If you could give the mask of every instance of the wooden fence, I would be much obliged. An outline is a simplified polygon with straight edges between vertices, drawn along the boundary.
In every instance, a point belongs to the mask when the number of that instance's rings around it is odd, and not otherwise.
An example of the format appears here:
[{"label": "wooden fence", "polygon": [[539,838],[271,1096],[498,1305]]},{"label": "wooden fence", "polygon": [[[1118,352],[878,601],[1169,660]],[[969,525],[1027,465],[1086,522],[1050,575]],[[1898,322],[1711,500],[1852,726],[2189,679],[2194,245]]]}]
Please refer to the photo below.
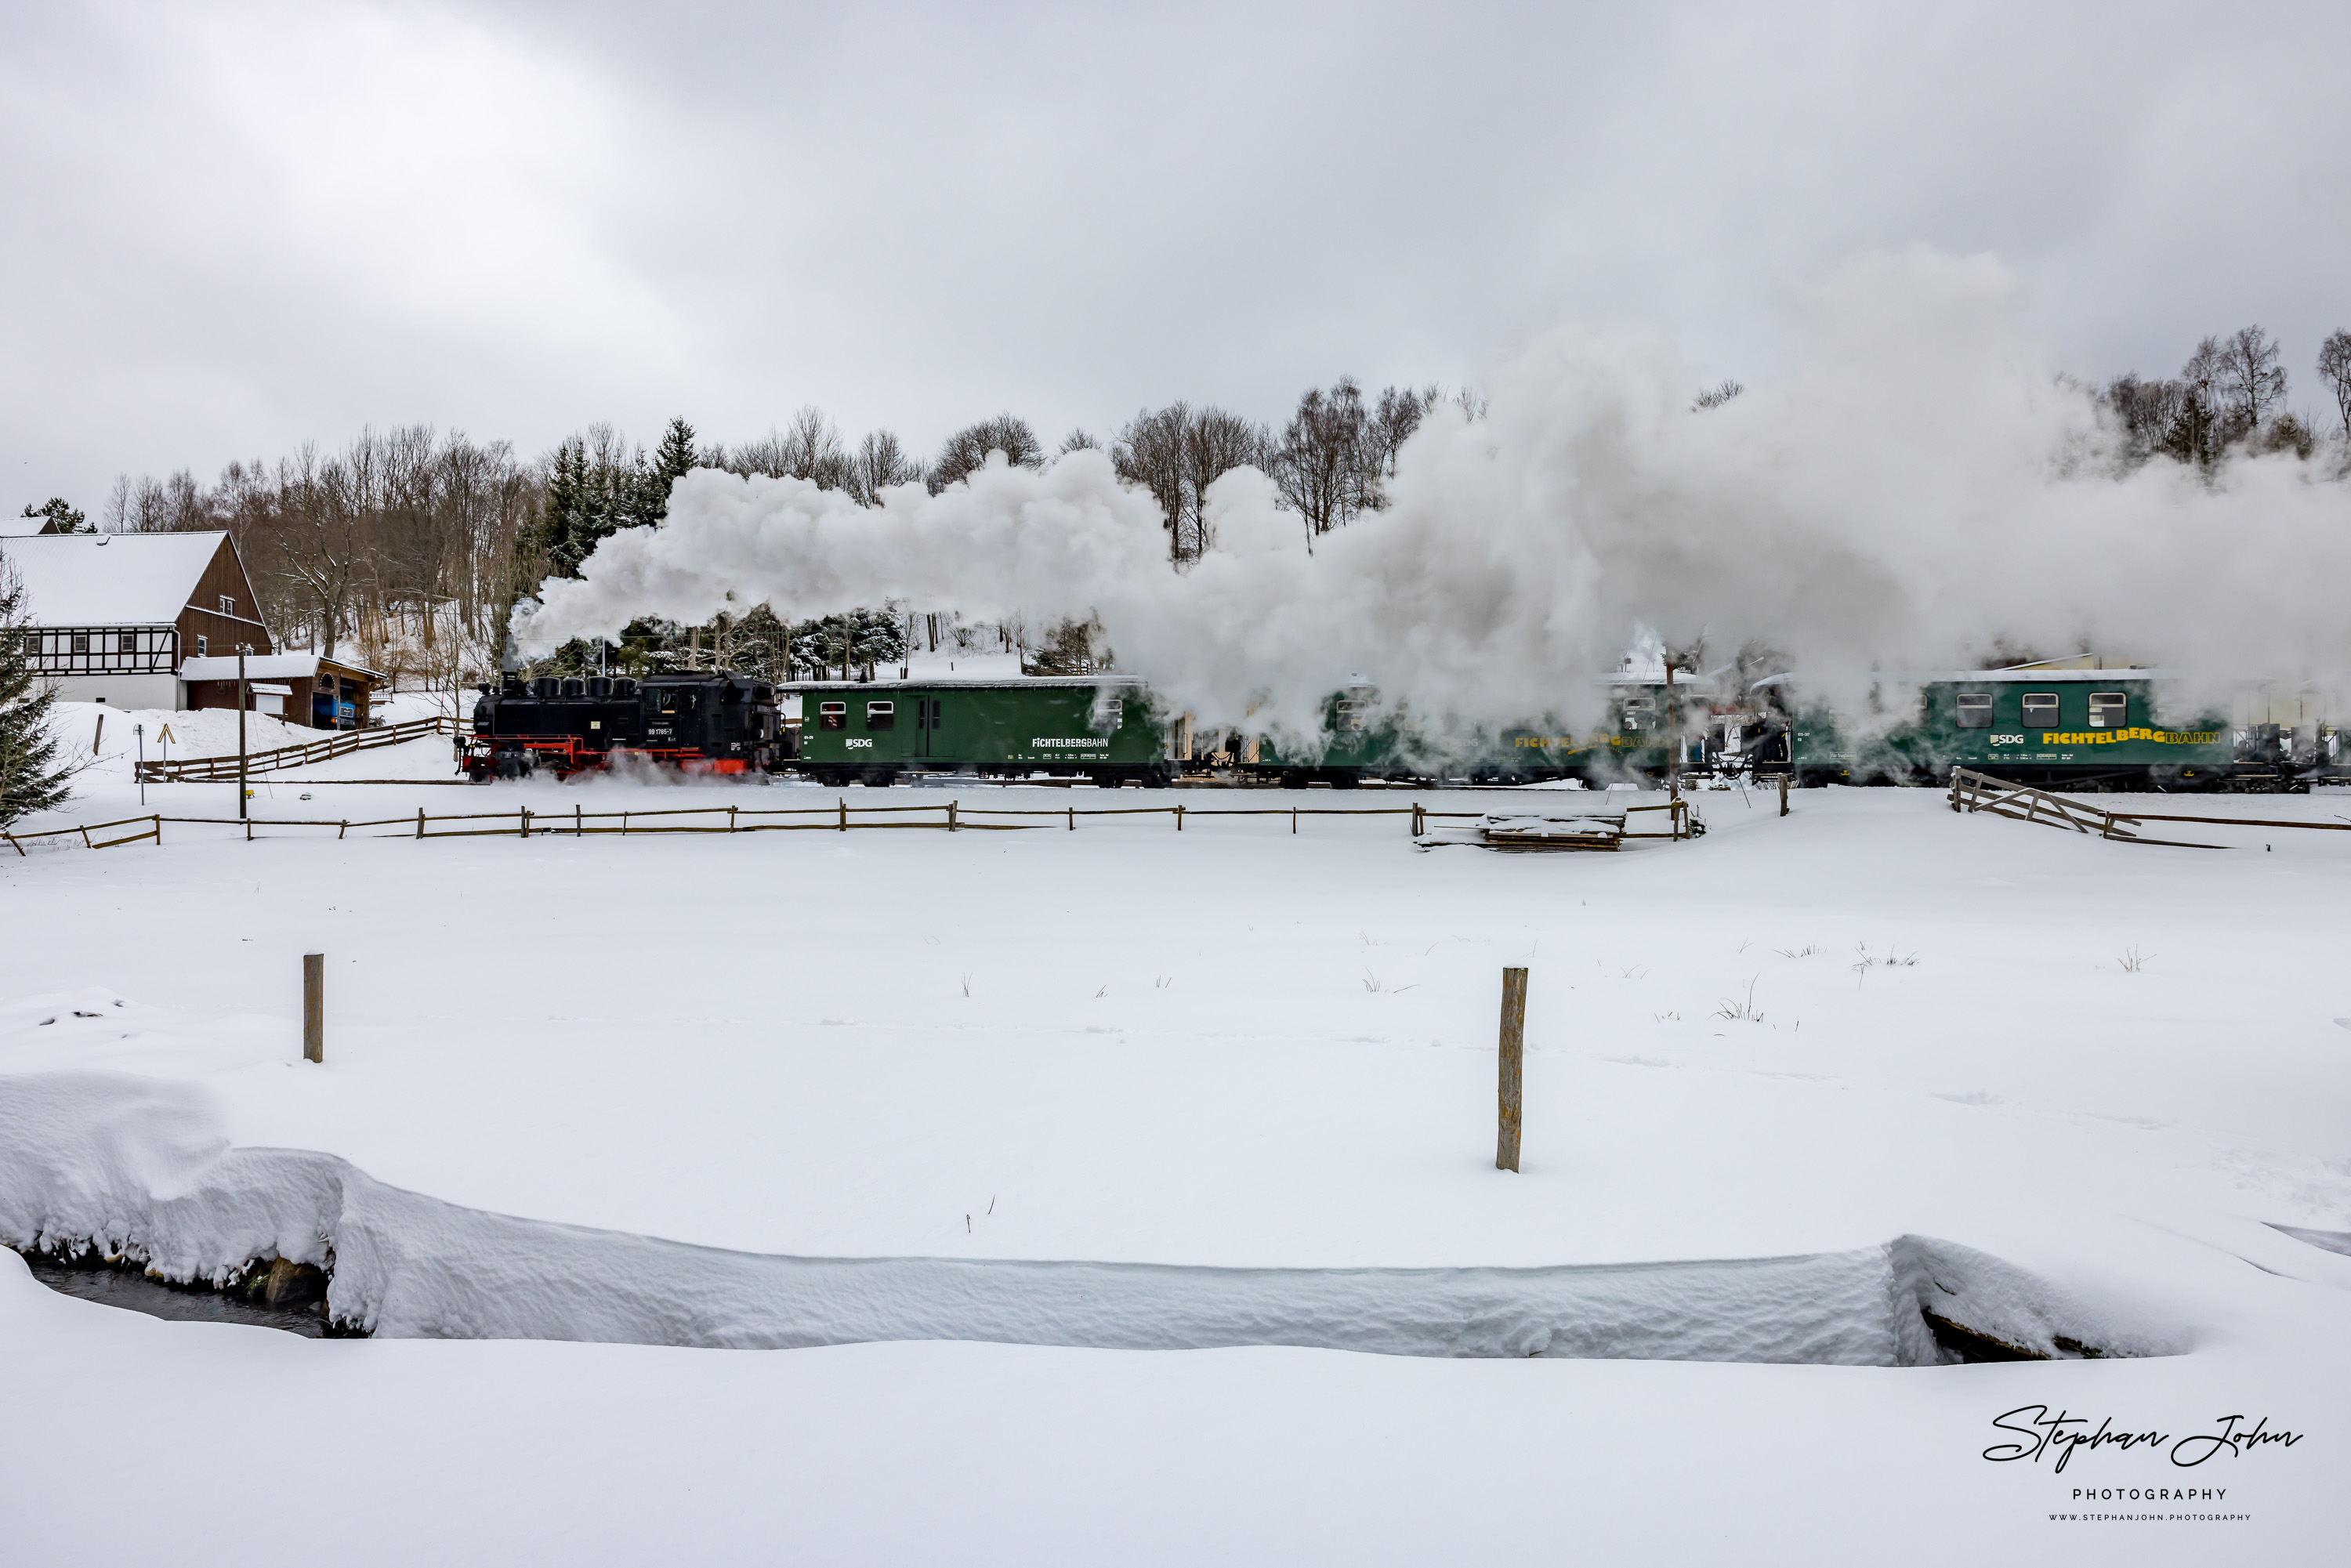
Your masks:
[{"label": "wooden fence", "polygon": [[[163,824],[241,827],[248,841],[262,829],[335,829],[338,840],[356,830],[375,836],[422,839],[463,836],[522,837],[697,833],[916,829],[950,831],[1038,830],[1059,826],[1074,832],[1080,818],[1170,817],[1177,832],[1197,818],[1286,817],[1294,835],[1302,817],[1393,817],[1407,819],[1410,833],[1418,839],[1434,821],[1485,818],[1487,812],[1432,810],[1417,803],[1392,808],[1204,808],[1183,805],[1118,808],[973,808],[953,799],[943,803],[852,807],[844,796],[830,806],[770,809],[735,806],[590,812],[576,804],[570,813],[537,811],[528,807],[503,812],[432,814],[421,808],[412,816],[366,820],[166,817],[160,813],[103,824],[0,833],[22,856],[24,841],[79,836],[85,847],[99,848],[150,840],[161,845]],[[1690,836],[1687,801],[1626,809],[1669,811],[1667,831],[1622,834],[1625,837],[1681,838]],[[99,841],[90,834],[133,824],[147,824],[143,831]]]},{"label": "wooden fence", "polygon": [[1989,813],[2099,836],[2112,841],[2176,847],[2219,849],[2228,846],[2145,838],[2136,830],[2153,821],[2283,829],[2351,831],[2351,822],[2297,821],[2137,811],[2126,814],[2109,811],[2089,802],[1996,779],[1961,768],[1953,770],[1949,798],[1953,811]]},{"label": "wooden fence", "polygon": [[[243,762],[248,776],[320,762],[349,754],[402,743],[428,735],[458,733],[458,722],[447,715],[373,728],[337,733],[317,741],[246,753]],[[189,758],[168,761],[152,760],[137,766],[138,778],[146,782],[221,782],[238,778],[240,758],[233,755]]]}]

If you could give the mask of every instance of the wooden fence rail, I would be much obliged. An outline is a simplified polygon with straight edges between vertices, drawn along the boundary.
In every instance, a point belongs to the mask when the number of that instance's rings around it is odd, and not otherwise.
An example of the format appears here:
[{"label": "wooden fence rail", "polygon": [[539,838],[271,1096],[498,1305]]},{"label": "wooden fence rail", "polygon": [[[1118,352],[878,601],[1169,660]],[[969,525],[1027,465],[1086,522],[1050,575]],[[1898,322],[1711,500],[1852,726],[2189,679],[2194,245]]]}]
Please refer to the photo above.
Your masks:
[{"label": "wooden fence rail", "polygon": [[[1179,832],[1187,820],[1207,817],[1287,817],[1294,834],[1302,817],[1405,817],[1416,839],[1432,820],[1483,819],[1487,812],[1432,810],[1417,803],[1392,808],[1282,807],[1253,808],[1194,808],[1183,804],[1126,808],[1043,808],[970,807],[955,799],[940,803],[850,806],[845,795],[824,806],[761,809],[730,806],[587,812],[577,803],[570,813],[539,811],[527,806],[506,811],[433,814],[421,808],[412,815],[385,819],[290,819],[182,817],[156,814],[106,823],[0,833],[23,856],[23,841],[78,835],[86,847],[99,848],[151,840],[160,845],[164,823],[239,827],[249,841],[258,828],[334,828],[340,840],[354,830],[400,830],[374,836],[420,839],[464,836],[542,837],[551,835],[706,833],[913,829],[937,831],[1033,831],[1059,822],[1073,832],[1080,818],[1171,816]],[[1670,811],[1668,831],[1625,837],[1679,838],[1689,836],[1687,802],[1677,802],[1627,808],[1626,811]],[[146,824],[142,831],[99,841],[90,834],[133,824]],[[936,821],[859,821],[862,818],[908,818],[929,814]],[[974,819],[1039,819],[1009,821]],[[455,823],[499,825],[450,827]]]},{"label": "wooden fence rail", "polygon": [[[450,716],[443,715],[375,728],[341,732],[317,741],[246,753],[244,761],[248,776],[315,763],[358,752],[397,744],[429,735],[458,733],[458,722]],[[187,758],[169,761],[151,760],[137,766],[138,778],[148,783],[233,781],[238,775],[240,758],[233,755]]]}]

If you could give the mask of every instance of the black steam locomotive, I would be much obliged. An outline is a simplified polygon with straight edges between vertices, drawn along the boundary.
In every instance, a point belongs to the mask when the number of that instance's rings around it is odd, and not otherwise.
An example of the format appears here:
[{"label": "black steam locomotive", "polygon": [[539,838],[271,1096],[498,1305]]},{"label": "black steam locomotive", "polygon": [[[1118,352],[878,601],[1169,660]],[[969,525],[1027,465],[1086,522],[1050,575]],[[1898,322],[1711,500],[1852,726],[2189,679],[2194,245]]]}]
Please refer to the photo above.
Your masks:
[{"label": "black steam locomotive", "polygon": [[484,685],[473,716],[472,735],[460,742],[459,767],[475,781],[549,771],[560,776],[608,767],[618,756],[633,756],[678,766],[687,771],[728,774],[768,769],[782,758],[778,708],[774,685],[738,674],[665,674],[640,682],[627,677],[507,678],[501,690]]}]

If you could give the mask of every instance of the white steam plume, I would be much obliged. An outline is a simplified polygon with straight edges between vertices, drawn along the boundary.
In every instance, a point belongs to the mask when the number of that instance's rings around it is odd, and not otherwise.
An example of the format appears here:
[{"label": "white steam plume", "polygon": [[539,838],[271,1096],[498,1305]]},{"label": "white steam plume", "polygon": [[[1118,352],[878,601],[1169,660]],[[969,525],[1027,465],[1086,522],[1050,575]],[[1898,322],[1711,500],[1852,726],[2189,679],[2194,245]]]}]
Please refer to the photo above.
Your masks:
[{"label": "white steam plume", "polygon": [[1918,251],[1856,259],[1804,297],[1808,352],[1792,375],[1703,413],[1689,411],[1695,375],[1655,340],[1562,330],[1538,340],[1490,378],[1488,419],[1441,410],[1402,449],[1390,507],[1305,548],[1302,527],[1255,469],[1231,472],[1208,492],[1213,549],[1185,574],[1168,569],[1159,513],[1148,494],[1121,486],[1100,453],[1075,452],[1042,474],[995,465],[935,497],[909,485],[870,509],[808,483],[695,472],[678,482],[664,525],[616,534],[516,619],[517,646],[533,653],[653,614],[691,623],[766,601],[789,618],[898,597],[979,614],[1099,615],[1121,664],[1207,724],[1240,722],[1312,731],[1323,695],[1359,674],[1416,713],[1481,724],[1593,716],[1594,686],[1643,625],[1723,657],[1752,639],[1788,653],[1809,685],[1852,709],[1871,672],[1978,664],[1995,639],[2230,677],[2330,681],[2351,662],[2341,586],[2351,580],[2351,486],[2289,456],[2232,460],[2209,479],[2162,459],[2117,478],[2114,441],[2086,393],[2059,380],[2018,327],[2022,288],[1996,261]]}]

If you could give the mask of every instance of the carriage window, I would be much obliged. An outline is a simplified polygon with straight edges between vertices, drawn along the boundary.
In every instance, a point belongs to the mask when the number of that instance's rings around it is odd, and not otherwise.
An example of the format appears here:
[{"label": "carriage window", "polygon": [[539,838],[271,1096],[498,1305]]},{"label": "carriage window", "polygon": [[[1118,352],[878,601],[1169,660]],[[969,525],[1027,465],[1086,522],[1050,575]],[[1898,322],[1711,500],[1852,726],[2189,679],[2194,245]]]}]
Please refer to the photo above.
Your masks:
[{"label": "carriage window", "polygon": [[[1120,727],[1123,722],[1123,698],[1112,697],[1102,703],[1099,712],[1102,723],[1105,729],[1113,731]],[[1344,715],[1344,704],[1342,707],[1343,722]]]},{"label": "carriage window", "polygon": [[2089,699],[2089,724],[2092,728],[2126,728],[2127,699],[2126,693],[2092,693]]},{"label": "carriage window", "polygon": [[837,730],[845,727],[847,706],[843,702],[826,702],[820,705],[819,713],[820,728]]},{"label": "carriage window", "polygon": [[1625,698],[1623,709],[1623,727],[1628,730],[1646,729],[1655,723],[1656,710],[1654,699],[1644,694]]},{"label": "carriage window", "polygon": [[2053,729],[2059,724],[2059,698],[2055,693],[2027,693],[2022,697],[2023,727],[2030,729]]},{"label": "carriage window", "polygon": [[887,730],[893,728],[894,722],[894,704],[889,701],[870,701],[866,706],[865,727],[870,730]]},{"label": "carriage window", "polygon": [[1342,696],[1336,704],[1336,728],[1343,733],[1361,732],[1367,727],[1367,716],[1371,706],[1370,699],[1352,696]]},{"label": "carriage window", "polygon": [[1992,697],[1991,694],[1961,693],[1957,696],[1957,726],[1960,728],[1990,728],[1992,721]]}]

